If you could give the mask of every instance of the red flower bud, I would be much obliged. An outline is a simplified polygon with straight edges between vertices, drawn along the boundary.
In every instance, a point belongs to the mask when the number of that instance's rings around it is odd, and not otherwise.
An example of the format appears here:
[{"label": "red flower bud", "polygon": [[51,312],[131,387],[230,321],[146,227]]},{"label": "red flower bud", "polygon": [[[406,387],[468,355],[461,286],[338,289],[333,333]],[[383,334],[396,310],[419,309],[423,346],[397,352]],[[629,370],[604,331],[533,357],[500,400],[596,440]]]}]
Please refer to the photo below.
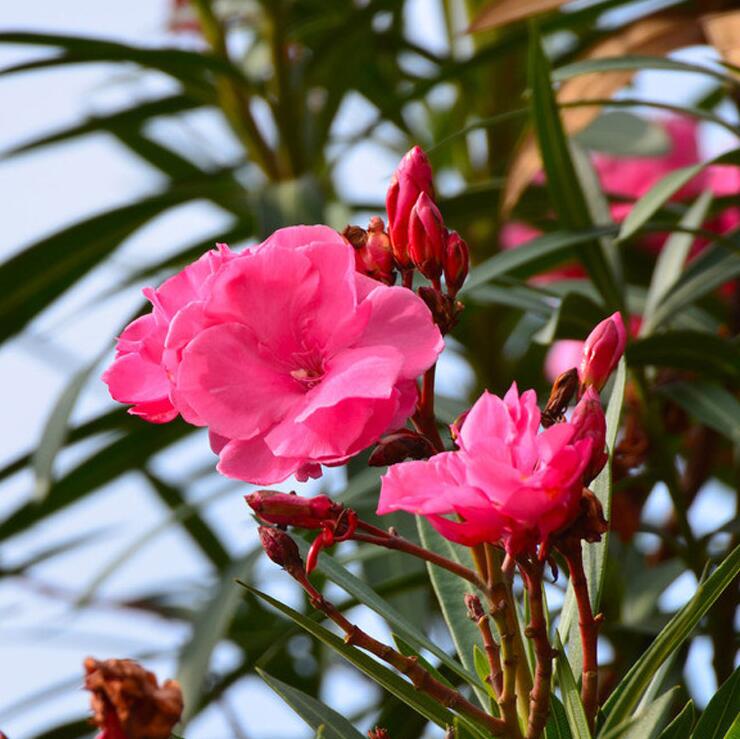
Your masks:
[{"label": "red flower bud", "polygon": [[467,276],[469,269],[469,250],[467,244],[454,230],[447,235],[443,257],[443,267],[445,280],[448,294],[453,298],[462,286]]},{"label": "red flower bud", "polygon": [[291,525],[301,528],[316,529],[321,527],[322,522],[336,518],[343,507],[331,500],[328,496],[322,495],[311,498],[307,498],[292,494],[281,493],[267,490],[260,490],[245,496],[245,500],[261,520],[278,525]]},{"label": "red flower bud", "polygon": [[383,221],[378,217],[374,217],[370,220],[367,231],[356,226],[348,226],[343,233],[354,248],[357,271],[388,285],[393,285],[395,281],[394,263],[390,240],[384,229]]},{"label": "red flower bud", "polygon": [[431,198],[425,193],[421,193],[418,198],[411,212],[409,220],[409,242],[408,253],[413,263],[424,276],[431,280],[439,279],[442,273],[442,262],[447,238],[447,234],[441,214]]},{"label": "red flower bud", "polygon": [[258,530],[260,541],[265,552],[271,560],[282,567],[294,577],[303,578],[303,563],[297,545],[289,535],[280,529],[263,526],[260,526]]},{"label": "red flower bud", "polygon": [[608,456],[605,451],[606,439],[606,420],[597,391],[593,387],[589,387],[575,408],[570,422],[576,429],[572,442],[582,439],[591,439],[593,443],[591,448],[590,459],[584,471],[583,483],[587,486],[600,472],[608,460]]},{"label": "red flower bud", "polygon": [[408,250],[410,213],[420,194],[424,193],[433,198],[432,170],[428,158],[420,147],[415,146],[404,156],[394,174],[387,192],[386,203],[388,218],[388,227],[393,253],[396,263],[400,269],[408,269],[413,266]]},{"label": "red flower bud", "polygon": [[380,727],[376,727],[368,732],[368,739],[391,739],[390,735],[387,729]]},{"label": "red flower bud", "polygon": [[620,313],[616,311],[612,316],[602,321],[594,328],[585,341],[581,363],[578,371],[582,389],[592,385],[597,391],[601,389],[616,366],[625,349],[627,336],[624,324]]}]

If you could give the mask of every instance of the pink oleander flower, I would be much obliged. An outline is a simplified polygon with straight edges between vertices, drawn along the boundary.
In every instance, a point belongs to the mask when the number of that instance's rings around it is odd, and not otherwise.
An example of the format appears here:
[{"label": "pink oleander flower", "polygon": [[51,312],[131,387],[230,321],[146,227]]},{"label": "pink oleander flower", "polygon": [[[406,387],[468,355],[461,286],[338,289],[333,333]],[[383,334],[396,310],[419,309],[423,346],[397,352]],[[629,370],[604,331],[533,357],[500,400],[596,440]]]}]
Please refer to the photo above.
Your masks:
[{"label": "pink oleander flower", "polygon": [[409,252],[409,223],[413,207],[422,193],[433,199],[434,195],[431,166],[425,152],[416,145],[403,157],[392,178],[386,197],[386,207],[388,218],[388,229],[395,259],[399,269],[407,269],[413,267]]},{"label": "pink oleander flower", "polygon": [[[274,484],[294,474],[300,479],[320,475],[320,464],[337,465],[378,440],[383,433],[400,428],[414,410],[417,393],[415,379],[434,363],[445,345],[426,305],[410,290],[387,286],[356,272],[353,248],[337,233],[326,226],[302,226],[279,230],[261,245],[223,263],[199,285],[198,299],[171,305],[165,340],[147,360],[152,366],[152,387],[145,378],[137,389],[142,397],[168,400],[170,418],[178,411],[187,422],[209,428],[212,447],[220,458],[218,469],[225,475],[258,484]],[[112,374],[105,374],[115,398],[122,397]],[[191,267],[175,279],[195,279]]]},{"label": "pink oleander flower", "polygon": [[591,451],[588,463],[584,471],[583,481],[586,486],[601,472],[608,459],[608,455],[605,451],[606,441],[606,418],[600,400],[598,392],[592,387],[588,387],[576,406],[569,422],[577,429],[572,440],[592,439]]},{"label": "pink oleander flower", "polygon": [[112,397],[119,402],[132,405],[128,412],[150,422],[161,423],[171,421],[179,414],[171,399],[172,384],[163,363],[163,355],[166,336],[175,315],[192,304],[202,301],[207,295],[211,277],[226,263],[237,256],[225,244],[219,244],[217,249],[209,251],[179,273],[167,280],[158,289],[146,288],[142,291],[152,305],[152,311],[129,324],[120,335],[116,348],[116,359],[103,375]]},{"label": "pink oleander flower", "polygon": [[597,391],[601,389],[615,368],[626,348],[627,333],[620,313],[616,312],[609,317],[600,322],[591,332],[584,343],[581,362],[578,367],[578,373],[581,387],[593,386]]},{"label": "pink oleander flower", "polygon": [[512,556],[546,542],[549,536],[571,522],[579,512],[584,473],[591,460],[592,438],[576,439],[577,428],[572,423],[558,423],[539,433],[540,415],[534,391],[528,390],[520,396],[515,382],[502,399],[485,391],[457,427],[459,451],[440,453],[426,461],[407,462],[392,466],[383,477],[378,514],[401,510],[425,516],[445,538],[469,546],[484,542],[502,543]]}]

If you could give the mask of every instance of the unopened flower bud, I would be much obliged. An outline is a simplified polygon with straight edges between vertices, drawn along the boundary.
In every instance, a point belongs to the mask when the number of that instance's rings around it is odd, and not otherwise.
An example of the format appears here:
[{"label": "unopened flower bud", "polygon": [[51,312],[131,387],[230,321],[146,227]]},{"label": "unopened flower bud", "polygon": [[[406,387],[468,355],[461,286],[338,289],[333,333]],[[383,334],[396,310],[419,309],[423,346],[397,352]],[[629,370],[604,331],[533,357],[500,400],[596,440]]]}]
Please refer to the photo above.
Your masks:
[{"label": "unopened flower bud", "polygon": [[383,283],[391,286],[395,281],[394,262],[389,237],[385,231],[383,221],[378,217],[374,217],[370,220],[367,231],[356,226],[348,226],[343,233],[354,248],[356,267],[357,271]]},{"label": "unopened flower bud", "polygon": [[586,486],[598,475],[608,460],[608,455],[605,451],[606,439],[606,420],[597,391],[593,387],[589,387],[574,409],[570,422],[576,429],[572,442],[584,439],[592,439],[592,444],[589,462],[585,468],[583,481]]},{"label": "unopened flower bud", "polygon": [[380,727],[376,727],[368,732],[368,739],[392,739],[387,729]]},{"label": "unopened flower bud", "polygon": [[591,385],[597,390],[601,389],[616,366],[625,350],[627,336],[624,324],[620,313],[616,311],[613,315],[599,323],[591,332],[585,342],[579,372],[579,377],[582,389]]},{"label": "unopened flower bud", "polygon": [[260,490],[245,496],[245,500],[261,520],[278,525],[289,525],[301,528],[314,529],[320,528],[323,522],[337,518],[343,507],[331,500],[328,496],[320,495],[312,498],[266,490]]},{"label": "unopened flower bud", "polygon": [[469,269],[469,250],[467,244],[456,232],[452,231],[447,234],[443,259],[443,270],[448,294],[453,298],[462,286],[467,276]]},{"label": "unopened flower bud", "polygon": [[303,577],[303,563],[297,545],[289,535],[280,529],[264,526],[260,526],[258,530],[261,544],[268,557],[274,562],[282,567],[290,574],[295,577]]},{"label": "unopened flower bud", "polygon": [[399,463],[406,459],[426,459],[434,455],[435,451],[431,442],[424,436],[414,431],[407,429],[401,429],[382,438],[370,456],[368,463],[371,466],[386,466]]},{"label": "unopened flower bud", "polygon": [[409,222],[412,209],[421,193],[427,194],[430,198],[434,197],[431,166],[426,155],[420,147],[415,146],[404,156],[394,174],[387,192],[386,205],[388,220],[388,227],[393,253],[397,266],[401,269],[410,269],[413,265],[409,252]]},{"label": "unopened flower bud", "polygon": [[442,273],[442,263],[447,237],[447,232],[440,211],[429,196],[421,192],[411,212],[409,220],[409,245],[408,250],[411,260],[418,270],[426,277],[431,280],[439,279]]}]

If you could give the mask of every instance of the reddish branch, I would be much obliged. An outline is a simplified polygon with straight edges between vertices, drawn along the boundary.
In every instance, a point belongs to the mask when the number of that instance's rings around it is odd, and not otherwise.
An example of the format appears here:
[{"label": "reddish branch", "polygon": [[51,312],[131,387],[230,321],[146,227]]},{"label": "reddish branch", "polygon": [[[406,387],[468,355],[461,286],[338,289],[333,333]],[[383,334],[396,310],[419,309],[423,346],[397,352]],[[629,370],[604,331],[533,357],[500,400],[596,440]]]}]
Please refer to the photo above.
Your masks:
[{"label": "reddish branch", "polygon": [[464,596],[469,618],[476,624],[481,634],[489,666],[489,673],[487,680],[491,687],[497,700],[500,698],[503,687],[503,671],[501,666],[499,645],[495,642],[490,628],[489,617],[485,614],[479,598],[475,595],[469,594]]},{"label": "reddish branch", "polygon": [[574,541],[562,551],[567,561],[571,581],[577,604],[579,616],[579,626],[582,645],[583,659],[581,696],[589,727],[592,731],[598,707],[598,677],[597,644],[599,627],[603,619],[601,614],[594,616],[591,605],[586,578],[584,574],[581,545],[579,541]]},{"label": "reddish branch", "polygon": [[520,561],[520,569],[528,592],[530,609],[530,621],[525,633],[533,642],[536,661],[534,683],[530,696],[530,708],[527,733],[528,739],[534,739],[540,735],[544,728],[549,714],[553,652],[548,638],[543,601],[542,586],[544,562],[536,560],[526,562]]}]

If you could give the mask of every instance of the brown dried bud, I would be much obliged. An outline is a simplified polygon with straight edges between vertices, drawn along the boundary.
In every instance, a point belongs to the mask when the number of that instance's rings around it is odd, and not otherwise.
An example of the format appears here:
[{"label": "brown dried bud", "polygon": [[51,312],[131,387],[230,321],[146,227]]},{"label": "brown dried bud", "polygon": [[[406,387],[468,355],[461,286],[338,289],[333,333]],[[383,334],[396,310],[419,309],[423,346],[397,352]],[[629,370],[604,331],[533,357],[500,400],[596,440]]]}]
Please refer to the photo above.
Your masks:
[{"label": "brown dried bud", "polygon": [[401,462],[406,459],[427,459],[435,454],[434,446],[426,437],[414,431],[406,429],[402,429],[382,438],[371,454],[368,462],[369,466],[387,466]]},{"label": "brown dried bud", "polygon": [[578,387],[579,381],[577,368],[572,368],[561,374],[557,377],[553,384],[549,398],[541,416],[541,420],[542,426],[546,428],[562,420],[565,412]]},{"label": "brown dried bud", "polygon": [[388,285],[393,285],[395,281],[394,260],[389,237],[385,230],[383,221],[378,217],[374,217],[370,220],[367,231],[357,226],[347,226],[342,234],[354,248],[356,268],[358,272]]},{"label": "brown dried bud", "polygon": [[105,735],[113,739],[119,736],[123,739],[168,739],[183,710],[182,692],[177,681],[168,680],[160,687],[154,674],[146,670],[135,661],[126,659],[115,659],[100,661],[88,657],[83,664],[86,672],[85,688],[92,692],[91,703],[94,724],[105,731]]},{"label": "brown dried bud", "polygon": [[477,623],[483,618],[485,618],[485,613],[479,598],[477,595],[471,594],[465,594],[464,600],[467,611],[468,618]]},{"label": "brown dried bud", "polygon": [[462,303],[449,296],[442,294],[432,287],[427,286],[419,287],[418,294],[429,308],[435,322],[438,326],[442,334],[448,333],[457,323],[460,314],[464,307]]},{"label": "brown dried bud", "polygon": [[271,560],[282,567],[293,576],[303,577],[303,563],[297,545],[289,535],[282,530],[270,527],[260,526],[258,530],[261,544],[267,555]]},{"label": "brown dried bud", "polygon": [[554,546],[564,552],[573,547],[580,547],[580,541],[584,540],[592,543],[600,541],[602,536],[608,529],[608,524],[603,514],[603,508],[597,497],[588,488],[583,488],[580,503],[580,512],[570,525],[554,536],[552,541]]}]

